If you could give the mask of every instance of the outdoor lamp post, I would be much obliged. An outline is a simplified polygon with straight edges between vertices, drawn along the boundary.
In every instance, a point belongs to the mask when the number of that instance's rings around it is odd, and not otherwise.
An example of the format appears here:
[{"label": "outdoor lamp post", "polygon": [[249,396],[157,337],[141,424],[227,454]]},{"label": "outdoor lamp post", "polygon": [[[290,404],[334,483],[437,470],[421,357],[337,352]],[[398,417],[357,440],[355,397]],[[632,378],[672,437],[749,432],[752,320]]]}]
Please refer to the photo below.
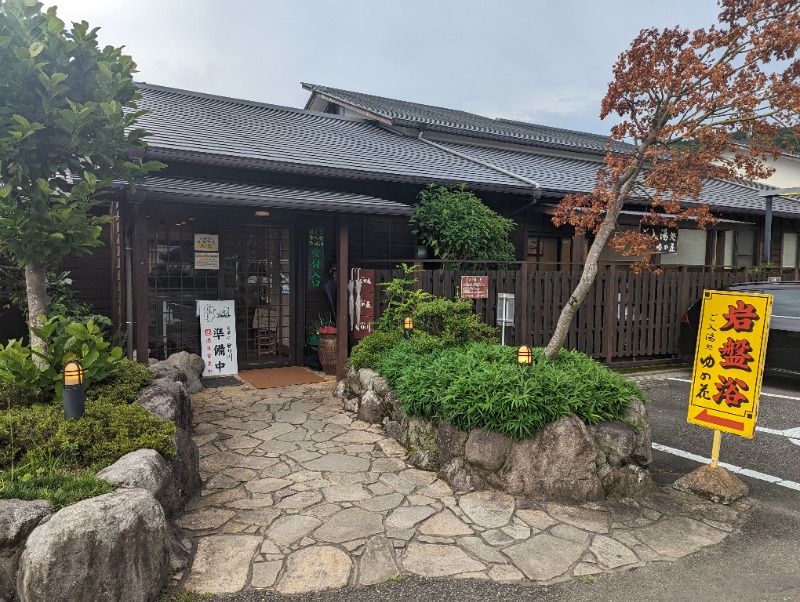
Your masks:
[{"label": "outdoor lamp post", "polygon": [[409,340],[413,333],[413,329],[414,325],[412,317],[406,317],[403,324],[404,332],[404,338]]},{"label": "outdoor lamp post", "polygon": [[517,362],[520,367],[530,365],[532,362],[532,352],[531,348],[525,345],[523,345],[518,348],[517,353]]},{"label": "outdoor lamp post", "polygon": [[83,376],[84,372],[80,363],[74,360],[69,362],[64,366],[63,373],[63,402],[65,419],[75,419],[82,418],[84,414],[85,398],[83,382]]}]

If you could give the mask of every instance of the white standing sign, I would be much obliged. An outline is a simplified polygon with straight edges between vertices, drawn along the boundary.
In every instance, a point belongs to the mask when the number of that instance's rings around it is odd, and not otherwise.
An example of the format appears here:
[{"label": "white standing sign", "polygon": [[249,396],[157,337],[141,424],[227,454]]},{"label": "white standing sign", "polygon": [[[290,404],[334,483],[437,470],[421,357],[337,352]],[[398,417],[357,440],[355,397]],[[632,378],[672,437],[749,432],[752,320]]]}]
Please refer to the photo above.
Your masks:
[{"label": "white standing sign", "polygon": [[238,362],[236,340],[234,300],[225,300],[223,301],[198,301],[198,311],[200,318],[202,353],[204,364],[203,376],[206,377],[238,374]]}]

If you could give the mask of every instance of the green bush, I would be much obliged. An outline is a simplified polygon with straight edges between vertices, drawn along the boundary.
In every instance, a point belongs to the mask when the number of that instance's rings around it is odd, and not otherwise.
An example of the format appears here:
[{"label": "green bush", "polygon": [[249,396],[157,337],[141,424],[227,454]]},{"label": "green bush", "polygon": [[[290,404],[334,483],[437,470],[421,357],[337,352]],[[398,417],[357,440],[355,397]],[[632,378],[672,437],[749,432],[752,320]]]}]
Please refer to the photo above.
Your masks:
[{"label": "green bush", "polygon": [[111,464],[124,455],[141,448],[154,449],[166,458],[175,458],[176,450],[172,440],[176,431],[175,423],[154,417],[149,411],[139,404],[119,405],[112,403],[99,401],[87,405],[85,416],[79,420],[61,420],[55,438],[55,452],[62,455],[70,464],[97,468]]},{"label": "green bush", "polygon": [[447,347],[424,354],[416,353],[411,342],[404,342],[387,351],[378,365],[378,371],[396,392],[407,414],[421,416],[434,420],[446,420],[464,431],[479,428],[515,438],[530,437],[549,423],[569,414],[575,414],[587,424],[620,419],[632,398],[647,399],[636,384],[578,352],[562,350],[556,360],[547,362],[541,349],[535,349],[533,365],[520,368],[516,363],[516,348],[477,342],[455,347]]},{"label": "green bush", "polygon": [[457,345],[469,342],[496,342],[495,328],[484,323],[480,320],[479,316],[474,313],[472,300],[459,300],[453,301],[442,298],[436,298],[417,305],[412,314],[414,321],[415,331],[420,330],[432,336],[441,338],[444,345]]},{"label": "green bush", "polygon": [[175,432],[175,423],[157,418],[139,404],[120,405],[102,401],[87,403],[85,416],[79,420],[64,420],[61,406],[52,404],[6,410],[0,413],[0,469],[8,468],[12,465],[32,458],[52,455],[59,458],[68,467],[99,468],[110,464],[129,452],[142,448],[154,449],[167,458],[175,458],[176,450],[172,442]]},{"label": "green bush", "polygon": [[404,319],[411,316],[417,305],[435,299],[433,295],[420,289],[414,290],[413,286],[417,280],[414,274],[417,268],[402,263],[399,267],[403,270],[404,278],[395,278],[388,282],[378,284],[384,291],[384,309],[375,324],[375,330],[382,331],[391,331],[401,327]]},{"label": "green bush", "polygon": [[0,380],[0,408],[24,407],[28,407],[34,404],[48,401],[42,394],[40,390],[24,384],[14,384]]},{"label": "green bush", "polygon": [[5,346],[0,343],[0,381],[9,385],[13,388],[38,388],[41,377],[41,372],[34,362],[31,349],[20,340],[12,339]]},{"label": "green bush", "polygon": [[87,401],[95,401],[100,400],[117,404],[128,404],[134,402],[137,398],[139,391],[153,381],[154,377],[151,371],[145,365],[130,361],[126,359],[122,359],[118,366],[116,374],[98,383],[88,390],[86,394]]},{"label": "green bush", "polygon": [[40,404],[28,408],[14,407],[0,411],[0,469],[9,467],[14,463],[20,462],[29,451],[43,453],[48,449],[53,449],[54,440],[59,424],[63,419],[63,409],[53,404]]},{"label": "green bush", "polygon": [[100,327],[91,319],[84,323],[72,321],[68,318],[57,315],[49,318],[39,332],[40,336],[47,342],[47,353],[44,357],[48,365],[42,374],[42,383],[41,388],[45,391],[54,390],[60,400],[63,384],[61,370],[68,361],[75,360],[80,362],[84,370],[84,383],[86,390],[115,374],[123,358],[123,350],[119,347],[110,348],[110,343],[104,339],[104,335]]},{"label": "green bush", "polygon": [[352,349],[348,360],[350,366],[357,369],[366,368],[374,369],[385,352],[397,344],[402,340],[402,332],[398,329],[394,330],[376,331],[358,342]]}]

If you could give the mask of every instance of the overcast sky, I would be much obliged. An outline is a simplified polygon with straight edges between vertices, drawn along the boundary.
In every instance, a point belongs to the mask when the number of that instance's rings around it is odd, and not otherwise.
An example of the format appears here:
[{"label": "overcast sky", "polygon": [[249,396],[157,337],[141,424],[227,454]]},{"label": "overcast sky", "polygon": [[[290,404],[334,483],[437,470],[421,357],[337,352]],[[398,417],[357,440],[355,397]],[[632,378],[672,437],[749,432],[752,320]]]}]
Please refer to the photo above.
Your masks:
[{"label": "overcast sky", "polygon": [[300,81],[469,111],[491,117],[501,117],[606,134],[611,124],[599,120],[600,105],[616,58],[643,27],[680,25],[694,29],[712,24],[719,9],[713,0],[346,0],[337,2],[310,0],[60,0],[59,15],[65,21],[85,20],[100,28],[101,44],[124,45],[139,66],[138,81],[301,108],[309,98]]}]

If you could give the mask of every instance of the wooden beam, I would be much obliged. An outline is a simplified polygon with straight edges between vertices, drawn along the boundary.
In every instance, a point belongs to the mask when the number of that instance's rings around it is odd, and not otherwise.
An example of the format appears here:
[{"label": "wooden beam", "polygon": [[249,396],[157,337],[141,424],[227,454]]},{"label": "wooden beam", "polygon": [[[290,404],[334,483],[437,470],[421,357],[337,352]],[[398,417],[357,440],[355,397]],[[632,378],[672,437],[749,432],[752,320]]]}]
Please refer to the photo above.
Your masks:
[{"label": "wooden beam", "polygon": [[133,248],[132,275],[134,314],[133,314],[136,357],[138,362],[147,365],[149,356],[148,343],[148,330],[149,320],[148,301],[149,289],[148,285],[147,220],[144,209],[141,205],[132,204],[133,218]]},{"label": "wooden beam", "polygon": [[337,232],[338,236],[337,255],[337,313],[336,317],[337,335],[337,348],[336,375],[337,381],[345,378],[345,366],[348,356],[349,327],[348,320],[348,292],[347,288],[349,276],[349,227],[347,215],[342,215],[337,218]]}]

